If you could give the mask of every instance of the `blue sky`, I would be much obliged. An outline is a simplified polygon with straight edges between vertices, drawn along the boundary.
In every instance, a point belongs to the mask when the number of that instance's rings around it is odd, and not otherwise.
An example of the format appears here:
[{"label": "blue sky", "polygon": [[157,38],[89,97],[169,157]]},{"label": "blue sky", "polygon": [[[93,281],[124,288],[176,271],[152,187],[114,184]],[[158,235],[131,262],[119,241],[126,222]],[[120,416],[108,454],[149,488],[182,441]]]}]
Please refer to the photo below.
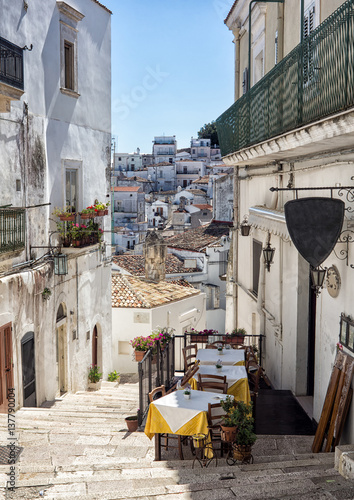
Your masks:
[{"label": "blue sky", "polygon": [[189,147],[191,136],[196,137],[199,128],[216,118],[233,103],[233,66],[234,50],[233,37],[223,21],[234,0],[101,0],[113,12],[112,21],[112,133],[117,139],[117,152],[133,152],[139,146],[142,153],[151,153],[153,137],[159,135],[176,135],[178,148]]}]

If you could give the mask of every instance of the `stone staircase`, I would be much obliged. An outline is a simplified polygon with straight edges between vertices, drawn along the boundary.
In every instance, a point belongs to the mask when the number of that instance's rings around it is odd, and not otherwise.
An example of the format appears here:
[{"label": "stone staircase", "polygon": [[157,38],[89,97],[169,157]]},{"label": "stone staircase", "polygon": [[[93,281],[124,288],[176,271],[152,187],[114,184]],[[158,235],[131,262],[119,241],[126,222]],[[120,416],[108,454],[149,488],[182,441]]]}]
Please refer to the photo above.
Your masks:
[{"label": "stone staircase", "polygon": [[[137,411],[138,385],[131,383],[121,383],[117,389],[104,382],[101,391],[67,394],[62,398],[41,408],[22,409],[16,413],[16,437],[23,450],[16,465],[16,485],[15,492],[0,490],[0,499],[34,499],[39,498],[56,499],[131,499],[198,500],[247,499],[316,500],[323,499],[354,500],[354,482],[343,478],[334,468],[334,454],[311,454],[310,449],[313,438],[309,436],[259,436],[253,450],[254,464],[228,466],[224,459],[219,459],[217,468],[213,461],[207,469],[203,468],[196,462],[193,470],[189,447],[185,448],[186,461],[177,460],[172,449],[163,456],[164,461],[154,462],[154,443],[147,438],[143,432],[127,433],[124,418]],[[0,441],[3,445],[8,437],[5,416],[0,416]],[[4,486],[10,466],[0,465],[0,487]]]}]

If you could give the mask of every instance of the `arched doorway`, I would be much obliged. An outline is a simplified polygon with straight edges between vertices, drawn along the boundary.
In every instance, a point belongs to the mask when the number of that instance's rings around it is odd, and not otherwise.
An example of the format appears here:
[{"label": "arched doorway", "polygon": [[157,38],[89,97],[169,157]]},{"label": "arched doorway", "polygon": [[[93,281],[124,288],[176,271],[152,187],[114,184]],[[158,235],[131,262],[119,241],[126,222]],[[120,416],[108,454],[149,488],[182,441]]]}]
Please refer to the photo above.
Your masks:
[{"label": "arched doorway", "polygon": [[56,320],[56,353],[57,375],[58,384],[57,387],[57,394],[60,395],[67,392],[67,343],[66,320],[66,310],[64,304],[60,304],[58,308]]},{"label": "arched doorway", "polygon": [[21,341],[22,372],[23,388],[23,407],[36,407],[36,390],[35,367],[35,355],[34,336],[34,332],[29,332],[24,335]]}]

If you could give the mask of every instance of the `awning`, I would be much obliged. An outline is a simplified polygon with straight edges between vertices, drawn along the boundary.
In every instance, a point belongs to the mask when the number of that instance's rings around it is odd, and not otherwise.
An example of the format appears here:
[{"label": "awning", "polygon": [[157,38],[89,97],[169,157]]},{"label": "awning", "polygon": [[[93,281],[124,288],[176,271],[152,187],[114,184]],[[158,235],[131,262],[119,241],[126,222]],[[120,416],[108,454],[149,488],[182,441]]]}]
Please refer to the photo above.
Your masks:
[{"label": "awning", "polygon": [[268,208],[264,206],[255,206],[249,208],[249,215],[248,222],[251,226],[284,238],[290,239],[286,224],[284,212]]}]

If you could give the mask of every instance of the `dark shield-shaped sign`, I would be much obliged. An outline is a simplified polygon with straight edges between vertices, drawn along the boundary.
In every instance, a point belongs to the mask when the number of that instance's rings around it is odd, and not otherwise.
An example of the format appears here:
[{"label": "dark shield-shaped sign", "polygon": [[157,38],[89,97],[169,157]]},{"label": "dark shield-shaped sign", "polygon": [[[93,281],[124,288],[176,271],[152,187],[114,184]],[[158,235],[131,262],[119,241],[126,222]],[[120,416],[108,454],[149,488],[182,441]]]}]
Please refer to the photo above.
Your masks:
[{"label": "dark shield-shaped sign", "polygon": [[338,239],[342,229],[345,205],[341,200],[329,198],[315,197],[313,198],[304,198],[287,202],[284,207],[287,227],[292,240],[299,253],[314,267],[319,266],[331,253]]}]

